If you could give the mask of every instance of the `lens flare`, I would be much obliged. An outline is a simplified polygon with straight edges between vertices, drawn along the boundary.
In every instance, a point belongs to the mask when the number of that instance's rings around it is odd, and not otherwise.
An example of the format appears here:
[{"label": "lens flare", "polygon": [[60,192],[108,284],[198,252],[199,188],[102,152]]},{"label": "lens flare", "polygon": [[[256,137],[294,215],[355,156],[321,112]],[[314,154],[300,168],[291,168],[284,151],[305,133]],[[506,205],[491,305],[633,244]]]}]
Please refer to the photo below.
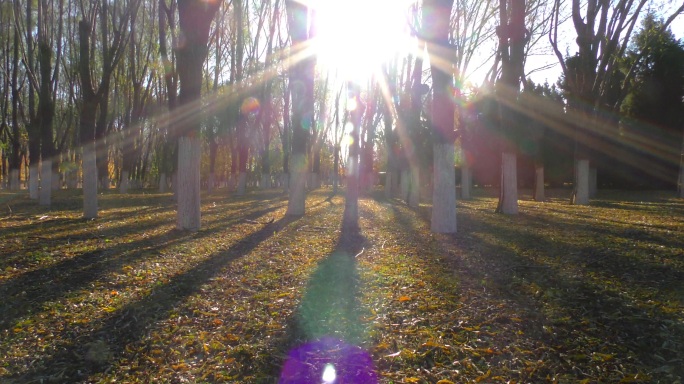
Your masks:
[{"label": "lens flare", "polygon": [[322,379],[324,384],[331,384],[335,381],[337,374],[336,376],[336,371],[333,364],[326,364],[326,365],[323,372]]}]

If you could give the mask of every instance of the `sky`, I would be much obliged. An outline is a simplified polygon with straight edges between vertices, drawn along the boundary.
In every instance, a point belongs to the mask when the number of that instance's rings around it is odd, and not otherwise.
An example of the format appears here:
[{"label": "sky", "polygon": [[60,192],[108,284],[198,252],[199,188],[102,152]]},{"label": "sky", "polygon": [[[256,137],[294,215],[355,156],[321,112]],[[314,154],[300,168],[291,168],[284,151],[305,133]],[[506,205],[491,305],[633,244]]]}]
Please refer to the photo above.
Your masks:
[{"label": "sky", "polygon": [[[546,69],[542,71],[538,71],[531,73],[529,77],[536,83],[543,83],[547,80],[550,84],[554,84],[558,79],[562,72],[557,58],[549,48],[549,53],[543,56],[537,56],[530,58],[526,64],[525,72],[529,73],[533,70],[540,68],[548,64],[554,64],[551,68]],[[684,39],[684,15],[680,15],[677,19],[674,20],[670,27],[671,30],[677,38],[681,40]],[[568,45],[570,51],[576,48],[576,44],[573,42]],[[548,39],[544,39],[541,43],[546,43],[548,46]]]}]

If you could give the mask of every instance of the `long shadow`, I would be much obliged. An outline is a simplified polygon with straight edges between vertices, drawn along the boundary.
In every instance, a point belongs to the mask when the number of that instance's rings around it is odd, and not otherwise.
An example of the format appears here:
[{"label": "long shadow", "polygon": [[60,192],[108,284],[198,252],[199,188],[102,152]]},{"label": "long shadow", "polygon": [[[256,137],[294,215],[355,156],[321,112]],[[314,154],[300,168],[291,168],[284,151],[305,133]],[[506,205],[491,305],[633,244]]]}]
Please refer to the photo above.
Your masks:
[{"label": "long shadow", "polygon": [[377,383],[377,378],[372,359],[359,345],[363,343],[365,335],[365,327],[360,321],[362,314],[360,302],[361,288],[355,257],[363,248],[366,242],[365,237],[356,229],[343,226],[339,239],[332,253],[320,262],[309,280],[299,308],[288,321],[289,334],[287,339],[282,342],[280,348],[286,358],[277,368],[281,368],[279,372],[272,372],[273,376],[280,377],[279,383],[299,384],[321,382],[324,374],[332,369],[338,382],[363,383]]},{"label": "long shadow", "polygon": [[[565,364],[576,357],[581,360],[570,362],[580,368],[591,361],[581,361],[585,355],[572,351],[576,349],[616,354],[625,361],[635,361],[638,365],[647,367],[654,376],[671,373],[682,375],[684,368],[670,364],[669,371],[663,371],[664,361],[677,361],[684,347],[684,330],[676,325],[679,321],[675,315],[656,308],[645,308],[635,303],[628,292],[616,291],[615,282],[629,288],[633,282],[625,279],[624,273],[629,272],[656,276],[664,273],[663,268],[645,265],[625,267],[624,256],[603,251],[604,261],[595,265],[589,262],[581,268],[593,275],[607,274],[614,282],[603,283],[584,275],[574,276],[563,271],[561,266],[567,254],[580,255],[591,260],[591,250],[565,243],[560,251],[553,251],[547,256],[558,261],[549,264],[536,261],[526,255],[530,245],[542,255],[555,248],[553,241],[533,233],[527,226],[518,231],[511,229],[511,225],[495,225],[491,214],[485,217],[461,212],[459,224],[464,230],[450,239],[447,247],[465,249],[467,256],[458,260],[459,268],[462,272],[480,279],[485,277],[492,282],[497,296],[520,304],[521,308],[527,308],[535,321],[530,322],[525,334],[553,347],[556,352],[548,356]],[[421,210],[411,210],[407,207],[392,205],[397,222],[410,231],[413,219],[406,213],[412,211],[420,216]],[[522,282],[535,286],[541,296],[535,297],[510,290]],[[680,272],[669,270],[664,280],[672,282],[681,281],[684,277]],[[569,373],[577,375],[578,379],[586,377],[580,371],[568,366]],[[508,245],[492,241],[492,236],[508,240]],[[532,218],[523,219],[518,225],[533,225]],[[467,255],[472,248],[477,248],[477,255]],[[665,285],[655,284],[656,289],[666,289]],[[520,221],[519,218],[498,218]],[[477,237],[480,233],[489,235],[486,237]],[[654,286],[646,283],[647,288]]]},{"label": "long shadow", "polygon": [[[0,313],[0,330],[11,328],[19,318],[42,309],[44,303],[58,299],[82,288],[129,263],[139,262],[154,256],[160,251],[173,245],[187,240],[210,237],[220,232],[227,231],[240,220],[259,218],[280,208],[280,206],[271,206],[244,215],[238,220],[213,226],[196,233],[189,233],[173,230],[137,240],[129,243],[122,243],[82,254],[56,263],[47,267],[27,272],[0,284]],[[140,223],[134,223],[128,228],[119,228],[119,230],[138,231]],[[150,228],[163,224],[150,224]],[[241,244],[246,240],[242,240],[237,243]]]},{"label": "long shadow", "polygon": [[[167,317],[177,304],[200,290],[203,284],[219,274],[235,260],[249,253],[261,243],[298,219],[286,216],[261,228],[227,250],[214,254],[185,273],[173,277],[168,283],[153,289],[151,293],[141,300],[128,304],[103,320],[92,330],[79,335],[72,335],[69,339],[77,339],[79,344],[72,344],[60,349],[51,356],[46,356],[35,361],[28,372],[11,378],[19,382],[36,382],[47,377],[60,377],[61,382],[87,382],[90,375],[107,371],[113,367],[119,356],[123,355],[125,346],[141,339],[156,322]],[[107,351],[107,359],[103,361],[96,361],[85,359],[74,360],[74,356],[86,356],[94,345],[99,345],[98,349]],[[71,329],[62,332],[72,333]]]}]

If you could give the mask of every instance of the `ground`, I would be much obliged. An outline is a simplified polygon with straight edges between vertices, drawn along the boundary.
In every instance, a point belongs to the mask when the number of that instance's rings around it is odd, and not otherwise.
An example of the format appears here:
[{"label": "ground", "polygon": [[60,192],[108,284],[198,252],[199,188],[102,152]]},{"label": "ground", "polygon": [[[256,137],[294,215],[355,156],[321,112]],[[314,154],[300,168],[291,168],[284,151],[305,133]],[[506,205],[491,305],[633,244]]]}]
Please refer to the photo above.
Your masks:
[{"label": "ground", "polygon": [[523,193],[518,216],[495,215],[496,200],[492,191],[478,190],[474,199],[458,202],[458,234],[434,235],[429,232],[429,204],[413,210],[397,200],[384,200],[381,193],[360,199],[359,232],[340,228],[344,200],[324,189],[309,193],[305,217],[286,217],[287,200],[281,192],[252,192],[243,197],[228,196],[221,190],[202,198],[202,229],[196,233],[175,231],[175,205],[169,193],[100,194],[100,218],[84,221],[78,192],[57,191],[51,209],[43,208],[23,196],[0,191],[0,383],[65,382],[269,383],[340,382],[423,383],[509,382],[609,383],[675,383],[684,380],[684,202],[668,192],[601,192],[589,207],[568,205],[569,190],[550,191],[547,203],[536,203]]}]

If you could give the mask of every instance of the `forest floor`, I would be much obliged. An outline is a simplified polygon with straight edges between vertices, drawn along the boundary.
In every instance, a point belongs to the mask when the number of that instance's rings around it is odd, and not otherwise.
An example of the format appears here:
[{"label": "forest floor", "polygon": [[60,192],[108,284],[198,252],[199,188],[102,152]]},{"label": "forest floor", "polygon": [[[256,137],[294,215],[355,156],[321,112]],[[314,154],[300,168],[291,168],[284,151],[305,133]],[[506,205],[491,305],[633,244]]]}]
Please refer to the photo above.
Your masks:
[{"label": "forest floor", "polygon": [[229,196],[222,190],[202,196],[202,229],[196,233],[175,231],[175,208],[171,195],[139,192],[124,196],[112,192],[100,195],[100,218],[84,221],[78,192],[58,191],[49,210],[23,197],[0,191],[0,383],[124,382],[213,383],[328,383],[334,382],[429,383],[681,383],[684,378],[684,202],[668,192],[600,192],[589,207],[568,205],[568,191],[550,191],[547,203],[536,203],[523,195],[518,216],[495,215],[496,198],[482,190],[473,200],[458,201],[458,234],[437,236],[429,232],[429,204],[412,210],[400,201],[381,198],[381,193],[360,199],[360,231],[341,230],[344,199],[323,188],[309,194],[305,217],[285,217],[287,201],[283,193],[254,191],[243,197]]}]

